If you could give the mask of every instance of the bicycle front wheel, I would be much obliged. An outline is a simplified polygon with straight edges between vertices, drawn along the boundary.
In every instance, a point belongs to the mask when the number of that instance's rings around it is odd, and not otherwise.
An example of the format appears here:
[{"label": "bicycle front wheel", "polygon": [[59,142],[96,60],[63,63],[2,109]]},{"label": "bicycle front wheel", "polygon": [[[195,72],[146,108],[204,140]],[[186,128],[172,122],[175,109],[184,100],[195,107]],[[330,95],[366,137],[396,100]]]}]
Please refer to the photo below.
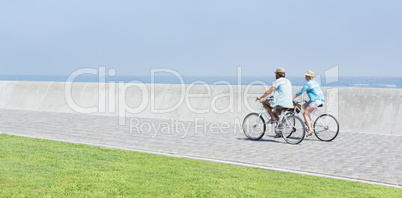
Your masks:
[{"label": "bicycle front wheel", "polygon": [[316,119],[313,126],[314,131],[317,138],[322,141],[331,141],[336,138],[339,132],[339,124],[335,117],[329,114],[323,114]]},{"label": "bicycle front wheel", "polygon": [[242,127],[243,129],[243,131],[246,137],[251,140],[258,140],[262,138],[265,133],[266,127],[264,120],[260,114],[254,113],[250,113],[244,118]]},{"label": "bicycle front wheel", "polygon": [[291,116],[287,116],[283,118],[281,124],[278,128],[282,128],[282,136],[287,143],[292,144],[298,144],[303,141],[303,140],[305,136],[305,126],[303,122],[298,116],[292,115]]}]

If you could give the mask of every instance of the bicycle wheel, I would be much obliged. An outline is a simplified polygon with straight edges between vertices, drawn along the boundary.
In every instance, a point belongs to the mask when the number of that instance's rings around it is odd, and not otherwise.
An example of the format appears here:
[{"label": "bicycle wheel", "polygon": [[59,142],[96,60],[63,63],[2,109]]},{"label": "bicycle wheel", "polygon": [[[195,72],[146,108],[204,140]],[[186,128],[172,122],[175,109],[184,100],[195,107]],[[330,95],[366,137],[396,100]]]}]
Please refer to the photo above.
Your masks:
[{"label": "bicycle wheel", "polygon": [[[284,115],[288,118],[288,124],[290,125],[294,125],[296,121],[293,116],[292,118],[289,117],[294,115],[294,113],[293,112],[289,112]],[[289,133],[287,137],[288,139],[292,133]]]},{"label": "bicycle wheel", "polygon": [[305,136],[305,126],[302,120],[297,116],[292,115],[283,118],[281,123],[282,131],[282,136],[287,143],[292,144],[298,144],[303,141],[303,140]]},{"label": "bicycle wheel", "polygon": [[331,141],[336,138],[339,132],[339,124],[335,117],[329,114],[323,114],[316,119],[313,126],[314,131],[317,138],[322,141]]},{"label": "bicycle wheel", "polygon": [[255,113],[250,113],[244,118],[242,127],[243,129],[243,131],[247,138],[251,140],[258,140],[262,138],[262,137],[265,133],[266,127],[264,119],[259,114]]}]

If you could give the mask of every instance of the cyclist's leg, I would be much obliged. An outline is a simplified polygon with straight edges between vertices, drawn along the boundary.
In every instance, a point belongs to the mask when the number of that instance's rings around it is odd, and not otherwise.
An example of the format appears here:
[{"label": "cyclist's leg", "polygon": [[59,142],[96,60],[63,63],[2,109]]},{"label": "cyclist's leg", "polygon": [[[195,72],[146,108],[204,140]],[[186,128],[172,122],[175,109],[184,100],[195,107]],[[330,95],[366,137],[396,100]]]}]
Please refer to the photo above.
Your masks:
[{"label": "cyclist's leg", "polygon": [[307,127],[308,125],[308,131],[309,131],[307,135],[308,136],[309,136],[315,131],[312,128],[311,124],[311,120],[310,113],[311,113],[322,104],[324,103],[318,100],[317,100],[313,102],[310,101],[307,107],[306,108],[304,115],[304,116],[306,123]]},{"label": "cyclist's leg", "polygon": [[309,102],[306,102],[302,105],[303,109],[304,110],[309,106]]},{"label": "cyclist's leg", "polygon": [[[270,108],[273,109],[273,113],[276,115],[276,119],[279,121],[278,126],[279,128],[283,127],[281,121],[280,123],[280,119],[284,119],[279,117],[281,115],[283,107],[279,105],[276,106]],[[276,136],[275,134],[274,138],[278,138],[282,137],[282,131],[279,131],[275,130]]]},{"label": "cyclist's leg", "polygon": [[268,113],[271,117],[271,119],[277,119],[277,120],[279,119],[277,115],[273,112],[271,106],[270,108],[270,103],[266,101],[268,100],[264,99],[263,98],[262,103],[264,107],[267,111]]},{"label": "cyclist's leg", "polygon": [[[308,126],[307,122],[305,117],[304,117],[306,113],[306,108],[309,107],[309,102],[305,102],[302,106],[303,110],[303,114],[304,120],[306,124],[306,126]],[[311,123],[311,119],[309,115],[308,118],[310,118],[310,125]],[[307,129],[310,130],[310,128]]]},{"label": "cyclist's leg", "polygon": [[306,125],[307,125],[309,133],[308,131],[307,136],[311,135],[314,132],[311,126],[311,121],[310,114],[316,109],[310,106],[307,106],[305,109],[304,114],[303,112],[303,116],[305,120]]},{"label": "cyclist's leg", "polygon": [[271,107],[275,110],[273,111],[276,115],[276,117],[279,121],[279,116],[281,115],[282,111],[282,110],[285,108],[279,105],[278,105],[274,107]]},{"label": "cyclist's leg", "polygon": [[[277,116],[276,118],[278,121],[283,118],[281,117],[280,117],[284,108],[285,107],[283,107],[279,105],[276,106],[272,108],[275,110],[273,111]],[[280,122],[278,126],[281,126],[281,124]]]}]

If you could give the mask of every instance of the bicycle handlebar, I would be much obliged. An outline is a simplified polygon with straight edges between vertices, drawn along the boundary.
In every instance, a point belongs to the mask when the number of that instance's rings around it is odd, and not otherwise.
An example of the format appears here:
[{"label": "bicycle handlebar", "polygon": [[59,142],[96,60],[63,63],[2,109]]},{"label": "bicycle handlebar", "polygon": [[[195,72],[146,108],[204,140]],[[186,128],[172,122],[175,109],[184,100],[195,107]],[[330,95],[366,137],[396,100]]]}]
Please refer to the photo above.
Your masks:
[{"label": "bicycle handlebar", "polygon": [[[274,98],[274,96],[270,95],[272,96],[266,97],[267,100],[271,100],[271,102]],[[262,103],[262,99],[264,98],[262,98],[258,101],[261,103]],[[254,100],[256,101],[259,99]]]}]

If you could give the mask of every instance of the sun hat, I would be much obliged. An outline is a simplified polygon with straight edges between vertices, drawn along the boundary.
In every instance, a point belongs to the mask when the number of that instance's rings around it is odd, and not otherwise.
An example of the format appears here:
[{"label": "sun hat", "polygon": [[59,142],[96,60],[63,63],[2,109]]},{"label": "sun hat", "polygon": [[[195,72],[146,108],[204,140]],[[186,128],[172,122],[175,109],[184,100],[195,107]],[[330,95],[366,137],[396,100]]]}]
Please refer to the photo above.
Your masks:
[{"label": "sun hat", "polygon": [[314,72],[310,71],[306,71],[308,72],[304,75],[306,76],[315,78],[314,77]]},{"label": "sun hat", "polygon": [[285,69],[281,67],[278,67],[276,71],[273,73],[285,73]]}]

